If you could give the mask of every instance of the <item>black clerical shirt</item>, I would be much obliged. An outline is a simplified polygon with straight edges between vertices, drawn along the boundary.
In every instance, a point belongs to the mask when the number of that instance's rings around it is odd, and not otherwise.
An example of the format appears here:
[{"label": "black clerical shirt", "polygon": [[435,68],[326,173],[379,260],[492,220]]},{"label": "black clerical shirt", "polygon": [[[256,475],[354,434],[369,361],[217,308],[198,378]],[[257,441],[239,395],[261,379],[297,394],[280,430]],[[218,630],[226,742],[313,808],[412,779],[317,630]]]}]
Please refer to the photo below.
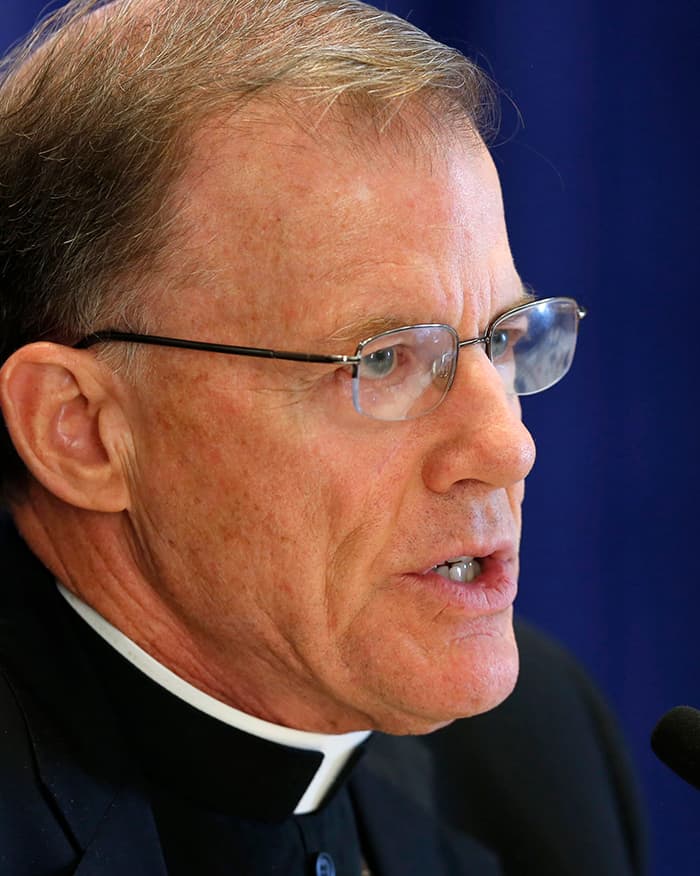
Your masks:
[{"label": "black clerical shirt", "polygon": [[316,773],[323,757],[321,753],[283,746],[235,728],[200,711],[160,686],[104,642],[86,623],[76,616],[75,630],[91,656],[108,698],[112,701],[121,731],[144,776],[170,876],[305,873],[315,876],[360,876],[362,869],[361,843],[352,800],[345,779],[364,750],[358,747],[316,812],[295,816],[294,809]]}]

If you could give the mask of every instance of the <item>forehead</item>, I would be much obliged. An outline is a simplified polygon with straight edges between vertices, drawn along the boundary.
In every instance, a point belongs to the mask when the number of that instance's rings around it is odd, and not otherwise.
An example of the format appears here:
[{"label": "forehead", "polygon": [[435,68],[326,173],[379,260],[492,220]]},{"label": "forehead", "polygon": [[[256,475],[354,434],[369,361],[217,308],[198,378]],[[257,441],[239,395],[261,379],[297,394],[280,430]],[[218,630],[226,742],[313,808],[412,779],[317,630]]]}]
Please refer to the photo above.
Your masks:
[{"label": "forehead", "polygon": [[188,241],[183,257],[193,272],[177,302],[167,302],[167,330],[197,332],[249,344],[272,345],[292,336],[298,344],[351,336],[360,323],[445,321],[457,326],[466,318],[482,323],[519,296],[520,288],[509,254],[497,175],[487,149],[471,135],[410,143],[402,136],[374,133],[375,142],[362,145],[340,125],[331,122],[313,133],[269,119],[258,119],[253,123],[219,124],[199,134],[193,160],[178,193]]}]

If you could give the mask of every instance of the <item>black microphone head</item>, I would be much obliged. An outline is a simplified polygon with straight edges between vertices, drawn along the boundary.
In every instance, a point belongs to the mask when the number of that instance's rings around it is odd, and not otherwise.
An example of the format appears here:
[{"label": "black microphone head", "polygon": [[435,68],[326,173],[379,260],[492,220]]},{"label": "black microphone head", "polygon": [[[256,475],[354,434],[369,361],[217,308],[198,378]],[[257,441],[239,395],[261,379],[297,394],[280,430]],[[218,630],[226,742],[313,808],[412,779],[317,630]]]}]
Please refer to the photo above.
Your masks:
[{"label": "black microphone head", "polygon": [[700,790],[700,710],[687,706],[677,706],[665,714],[658,722],[651,736],[651,746],[656,755],[679,776]]}]

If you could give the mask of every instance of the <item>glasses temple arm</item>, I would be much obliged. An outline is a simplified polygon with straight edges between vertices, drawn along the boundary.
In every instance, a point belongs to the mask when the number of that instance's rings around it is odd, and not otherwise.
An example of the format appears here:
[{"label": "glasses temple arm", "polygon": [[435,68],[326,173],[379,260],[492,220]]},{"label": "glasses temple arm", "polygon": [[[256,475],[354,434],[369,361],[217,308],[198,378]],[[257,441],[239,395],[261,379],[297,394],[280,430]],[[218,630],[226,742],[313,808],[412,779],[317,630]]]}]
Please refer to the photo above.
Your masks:
[{"label": "glasses temple arm", "polygon": [[278,351],[273,349],[248,347],[203,342],[171,337],[122,332],[109,330],[88,335],[73,345],[77,349],[84,349],[102,342],[126,342],[221,353],[225,354],[326,364],[355,364],[360,361],[358,356],[313,354],[290,351]]}]

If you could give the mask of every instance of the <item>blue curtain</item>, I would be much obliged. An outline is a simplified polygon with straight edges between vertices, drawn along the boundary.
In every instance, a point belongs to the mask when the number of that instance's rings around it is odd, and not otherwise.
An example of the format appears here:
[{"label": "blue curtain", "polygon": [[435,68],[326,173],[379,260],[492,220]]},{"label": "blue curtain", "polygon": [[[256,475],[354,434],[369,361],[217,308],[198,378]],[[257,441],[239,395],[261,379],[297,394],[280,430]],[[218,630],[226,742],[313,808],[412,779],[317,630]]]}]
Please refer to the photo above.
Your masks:
[{"label": "blue curtain", "polygon": [[[696,876],[699,871],[700,797],[654,758],[648,746],[649,731],[665,709],[686,702],[700,707],[700,576],[694,551],[700,494],[700,444],[697,433],[699,331],[695,332],[698,272],[698,62],[700,7],[696,0],[560,0],[405,0],[389,0],[387,7],[480,59],[505,91],[503,125],[493,151],[502,177],[513,250],[521,275],[543,295],[570,294],[589,307],[573,371],[562,384],[542,396],[524,400],[524,415],[538,443],[538,462],[528,482],[519,611],[568,644],[603,688],[619,717],[641,778],[652,823],[653,873]],[[6,45],[31,25],[44,0],[4,0],[0,17],[0,44]]]}]

